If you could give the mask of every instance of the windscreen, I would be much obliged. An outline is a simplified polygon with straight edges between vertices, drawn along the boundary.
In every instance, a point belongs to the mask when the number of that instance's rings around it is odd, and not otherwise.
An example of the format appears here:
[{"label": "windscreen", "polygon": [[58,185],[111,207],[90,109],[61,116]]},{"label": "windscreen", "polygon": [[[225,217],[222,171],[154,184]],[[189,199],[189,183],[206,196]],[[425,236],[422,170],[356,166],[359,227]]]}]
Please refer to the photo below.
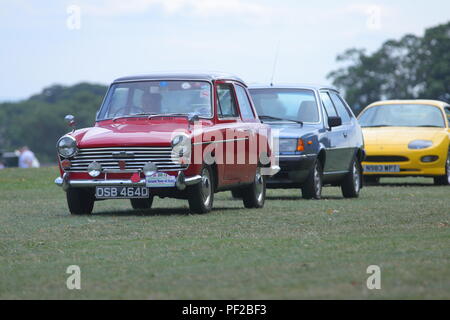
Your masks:
[{"label": "windscreen", "polygon": [[113,84],[110,88],[96,120],[102,120],[116,118],[120,117],[135,116],[179,114],[196,114],[200,117],[204,117],[208,118],[212,116],[211,91],[211,87],[210,83],[201,81],[139,81]]},{"label": "windscreen", "polygon": [[391,105],[382,105],[369,108],[361,113],[358,120],[362,127],[383,127],[387,126],[404,127],[445,127],[444,118],[440,108],[428,105],[412,104],[393,104]]},{"label": "windscreen", "polygon": [[259,116],[262,117],[267,116],[286,120],[308,122],[319,122],[319,116],[316,98],[314,93],[312,90],[268,88],[266,89],[250,89],[250,92]]}]

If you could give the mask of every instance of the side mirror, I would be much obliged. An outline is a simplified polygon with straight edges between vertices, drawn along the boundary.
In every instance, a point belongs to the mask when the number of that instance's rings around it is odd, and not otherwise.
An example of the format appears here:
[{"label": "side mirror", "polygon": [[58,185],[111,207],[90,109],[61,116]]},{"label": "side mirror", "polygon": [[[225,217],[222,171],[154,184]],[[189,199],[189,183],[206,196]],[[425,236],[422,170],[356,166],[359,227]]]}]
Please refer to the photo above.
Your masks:
[{"label": "side mirror", "polygon": [[329,116],[328,119],[328,125],[330,128],[337,127],[342,125],[342,121],[341,117],[337,116]]},{"label": "side mirror", "polygon": [[65,118],[64,118],[69,127],[71,127],[74,131],[75,129],[75,117],[72,115],[66,115]]},{"label": "side mirror", "polygon": [[192,124],[198,121],[199,121],[199,116],[196,114],[190,114],[189,113],[188,118],[189,123],[193,123]]}]

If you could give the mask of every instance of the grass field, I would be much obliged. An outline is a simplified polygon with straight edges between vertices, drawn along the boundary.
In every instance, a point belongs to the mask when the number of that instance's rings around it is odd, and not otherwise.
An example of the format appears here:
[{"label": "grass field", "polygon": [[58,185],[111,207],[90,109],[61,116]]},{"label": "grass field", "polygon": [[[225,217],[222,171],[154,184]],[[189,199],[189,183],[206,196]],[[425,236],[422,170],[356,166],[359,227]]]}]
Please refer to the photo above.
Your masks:
[{"label": "grass field", "polygon": [[[270,190],[263,210],[247,210],[227,192],[217,194],[213,212],[206,215],[189,215],[186,202],[170,199],[156,199],[151,212],[134,212],[127,200],[96,202],[93,216],[75,217],[68,214],[64,192],[53,184],[57,168],[25,169],[0,170],[0,299],[34,298],[39,299],[109,299],[113,298],[154,299],[379,299],[450,298],[450,187],[432,187],[430,179],[386,179],[381,186],[364,188],[358,200],[343,200],[338,188],[324,188],[324,201],[301,201],[296,190]],[[66,268],[70,265],[79,265],[81,269],[81,290],[68,290],[66,286]],[[366,285],[368,265],[380,265],[382,290],[368,290]]]}]

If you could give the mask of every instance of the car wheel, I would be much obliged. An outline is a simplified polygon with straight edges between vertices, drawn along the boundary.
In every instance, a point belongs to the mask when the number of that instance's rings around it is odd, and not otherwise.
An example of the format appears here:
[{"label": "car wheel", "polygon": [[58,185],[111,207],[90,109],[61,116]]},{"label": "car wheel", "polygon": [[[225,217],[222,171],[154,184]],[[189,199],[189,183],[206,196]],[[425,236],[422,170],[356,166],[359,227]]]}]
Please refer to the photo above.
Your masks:
[{"label": "car wheel", "polygon": [[437,177],[434,178],[434,184],[437,185],[450,185],[450,152],[447,157],[446,166],[446,175]]},{"label": "car wheel", "polygon": [[70,213],[73,215],[87,215],[91,214],[94,206],[95,198],[93,191],[89,189],[79,188],[69,188],[66,193],[67,201]]},{"label": "car wheel", "polygon": [[380,183],[380,177],[374,176],[365,176],[363,177],[364,185],[376,185]]},{"label": "car wheel", "polygon": [[130,199],[131,204],[134,210],[135,209],[143,210],[147,209],[151,209],[153,201],[153,196],[148,197],[150,198],[144,199]]},{"label": "car wheel", "polygon": [[194,213],[207,213],[211,211],[213,203],[214,197],[214,176],[210,166],[204,166],[201,171],[201,176],[202,178],[200,182],[193,186],[189,187],[188,191],[189,193],[188,201],[190,210]]},{"label": "car wheel", "polygon": [[261,208],[264,206],[266,193],[266,186],[265,179],[261,172],[260,167],[256,171],[254,179],[251,185],[245,187],[241,189],[241,196],[243,200],[244,206],[247,208]]},{"label": "car wheel", "polygon": [[308,176],[302,188],[302,197],[305,199],[320,199],[323,185],[322,182],[323,171],[321,163],[319,160],[316,160],[314,166]]},{"label": "car wheel", "polygon": [[347,198],[358,198],[361,187],[361,167],[359,163],[356,158],[354,158],[351,165],[351,169],[349,173],[345,177],[341,185],[341,189],[344,197]]}]

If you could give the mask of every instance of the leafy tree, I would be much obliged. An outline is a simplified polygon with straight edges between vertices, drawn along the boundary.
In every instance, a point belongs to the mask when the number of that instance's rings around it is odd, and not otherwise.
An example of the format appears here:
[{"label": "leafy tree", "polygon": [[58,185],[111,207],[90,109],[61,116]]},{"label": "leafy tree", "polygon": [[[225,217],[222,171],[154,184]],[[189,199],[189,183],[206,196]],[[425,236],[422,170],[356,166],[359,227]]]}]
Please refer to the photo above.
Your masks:
[{"label": "leafy tree", "polygon": [[29,146],[36,154],[42,162],[55,162],[56,156],[56,151],[55,146],[57,139],[69,130],[66,124],[63,120],[65,115],[72,114],[76,115],[77,127],[83,127],[92,126],[95,120],[95,115],[101,103],[107,88],[106,86],[86,83],[81,83],[76,85],[68,87],[56,85],[46,88],[39,94],[33,96],[26,100],[15,103],[6,103],[0,104],[0,150],[9,151],[13,150],[25,145]]},{"label": "leafy tree", "polygon": [[327,79],[331,79],[334,85],[342,90],[348,102],[357,113],[363,108],[374,101],[386,99],[435,99],[450,102],[450,22],[427,30],[422,38],[412,35],[406,35],[399,40],[389,40],[384,43],[381,48],[370,55],[363,49],[350,49],[337,56],[337,62],[344,64],[344,66],[328,74]]}]

